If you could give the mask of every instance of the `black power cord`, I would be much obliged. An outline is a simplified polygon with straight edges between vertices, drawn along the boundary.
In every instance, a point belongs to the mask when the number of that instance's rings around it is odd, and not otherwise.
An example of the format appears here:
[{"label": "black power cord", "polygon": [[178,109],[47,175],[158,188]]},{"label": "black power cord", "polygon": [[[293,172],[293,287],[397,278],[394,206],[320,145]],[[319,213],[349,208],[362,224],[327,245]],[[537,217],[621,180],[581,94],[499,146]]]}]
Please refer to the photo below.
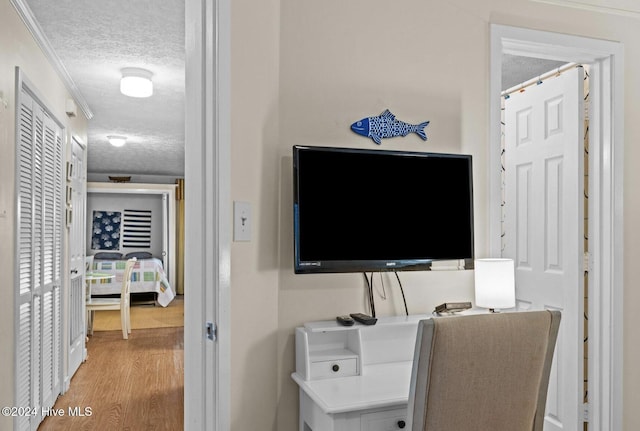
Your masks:
[{"label": "black power cord", "polygon": [[[366,274],[366,272],[362,272],[365,279],[367,286],[367,288],[369,303],[370,308],[372,317],[376,317],[375,306],[373,291],[372,279],[371,281],[370,281]],[[373,272],[372,274],[372,278],[373,278]]]},{"label": "black power cord", "polygon": [[[374,296],[373,291],[373,273],[371,273],[371,280],[367,276],[366,272],[363,272],[363,276],[365,280],[367,287],[368,299],[372,317],[376,317]],[[401,280],[397,272],[393,271],[397,279],[402,296],[404,305],[405,312],[406,316],[409,316],[407,304],[405,295]]]},{"label": "black power cord", "polygon": [[402,295],[406,316],[409,316],[406,300],[404,292],[400,278],[397,272],[395,270],[394,273],[396,276]]}]

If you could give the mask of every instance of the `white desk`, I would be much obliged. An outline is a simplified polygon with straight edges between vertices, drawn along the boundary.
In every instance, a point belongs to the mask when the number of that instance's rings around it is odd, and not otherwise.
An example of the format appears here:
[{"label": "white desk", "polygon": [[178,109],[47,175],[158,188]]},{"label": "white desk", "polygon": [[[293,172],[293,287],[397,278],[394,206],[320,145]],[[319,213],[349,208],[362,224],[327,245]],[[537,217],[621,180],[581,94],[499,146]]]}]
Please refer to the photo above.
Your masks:
[{"label": "white desk", "polygon": [[296,329],[296,371],[291,377],[299,385],[300,408],[299,431],[383,431],[405,429],[408,398],[418,320],[433,317],[429,315],[417,315],[407,317],[382,317],[374,326],[367,326],[356,323],[353,327],[344,327],[334,321],[312,322]]}]

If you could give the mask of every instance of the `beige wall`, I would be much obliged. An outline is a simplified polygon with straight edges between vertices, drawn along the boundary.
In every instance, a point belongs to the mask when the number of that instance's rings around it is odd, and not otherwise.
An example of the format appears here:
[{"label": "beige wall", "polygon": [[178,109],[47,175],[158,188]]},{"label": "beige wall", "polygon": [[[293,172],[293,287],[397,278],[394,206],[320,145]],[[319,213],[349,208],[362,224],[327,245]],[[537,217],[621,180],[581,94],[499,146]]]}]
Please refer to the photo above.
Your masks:
[{"label": "beige wall", "polygon": [[[86,142],[86,120],[81,115],[71,121],[65,114],[65,100],[70,97],[63,84],[38,47],[16,12],[8,0],[0,0],[0,97],[8,103],[6,108],[0,101],[0,245],[0,272],[1,276],[0,291],[3,306],[0,312],[0,372],[0,406],[13,406],[14,376],[14,353],[13,349],[14,335],[13,291],[15,235],[15,149],[15,67],[19,66],[56,118],[66,126],[67,138],[72,134],[78,136],[82,142]],[[0,417],[0,429],[11,429],[11,418]]]},{"label": "beige wall", "polygon": [[231,430],[276,429],[278,352],[277,348],[279,255],[280,233],[277,216],[279,209],[279,161],[278,50],[280,31],[279,0],[239,1],[230,1],[233,19],[231,30],[231,81],[232,87],[231,120],[231,176],[233,200],[251,202],[253,225],[251,242],[238,242],[232,244],[231,291]]},{"label": "beige wall", "polygon": [[[432,121],[426,130],[429,140],[425,143],[415,136],[383,140],[381,148],[388,149],[471,153],[475,159],[476,253],[479,258],[488,254],[488,209],[487,172],[488,161],[489,25],[495,23],[625,42],[626,143],[637,142],[640,132],[637,72],[640,61],[640,20],[547,5],[524,0],[384,1],[380,0],[324,1],[272,0],[268,2],[234,1],[232,7],[232,200],[249,200],[253,205],[254,229],[251,243],[232,243],[232,430],[239,431],[254,429],[292,431],[297,427],[298,403],[296,387],[289,376],[294,370],[294,328],[307,320],[332,319],[339,314],[366,309],[362,275],[293,275],[292,263],[291,145],[300,144],[377,148],[371,140],[353,134],[348,127],[353,121],[389,109],[406,122]],[[632,330],[640,324],[632,304],[640,302],[633,262],[637,261],[640,230],[634,223],[640,204],[634,185],[640,183],[640,171],[634,168],[640,158],[636,145],[628,144],[625,149],[625,307],[624,430],[640,429],[640,419],[633,411],[640,402],[640,392],[630,389],[640,383],[640,343],[633,341]],[[427,312],[444,300],[472,300],[472,271],[453,273],[408,273],[401,276],[411,313]],[[402,299],[394,279],[386,278],[387,301],[376,295],[378,315],[402,313]]]}]

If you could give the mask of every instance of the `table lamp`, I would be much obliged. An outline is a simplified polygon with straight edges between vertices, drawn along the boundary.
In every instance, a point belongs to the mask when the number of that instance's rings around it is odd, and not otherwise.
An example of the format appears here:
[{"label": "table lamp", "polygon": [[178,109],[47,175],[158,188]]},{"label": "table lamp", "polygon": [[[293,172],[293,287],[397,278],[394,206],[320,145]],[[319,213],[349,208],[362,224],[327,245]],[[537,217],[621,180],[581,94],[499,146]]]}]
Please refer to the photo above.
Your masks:
[{"label": "table lamp", "polygon": [[475,259],[475,302],[478,307],[488,308],[490,312],[495,312],[495,309],[510,308],[515,307],[515,286],[514,263],[512,259],[499,258]]}]

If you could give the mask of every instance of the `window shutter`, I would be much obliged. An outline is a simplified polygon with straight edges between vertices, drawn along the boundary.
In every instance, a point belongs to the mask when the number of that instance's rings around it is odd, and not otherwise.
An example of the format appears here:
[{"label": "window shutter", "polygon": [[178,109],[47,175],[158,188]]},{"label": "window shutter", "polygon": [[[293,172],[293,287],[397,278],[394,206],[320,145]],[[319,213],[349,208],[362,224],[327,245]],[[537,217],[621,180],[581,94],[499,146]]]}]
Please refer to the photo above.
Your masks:
[{"label": "window shutter", "polygon": [[151,248],[151,233],[152,211],[148,210],[140,210],[124,209],[122,245],[123,248]]}]

